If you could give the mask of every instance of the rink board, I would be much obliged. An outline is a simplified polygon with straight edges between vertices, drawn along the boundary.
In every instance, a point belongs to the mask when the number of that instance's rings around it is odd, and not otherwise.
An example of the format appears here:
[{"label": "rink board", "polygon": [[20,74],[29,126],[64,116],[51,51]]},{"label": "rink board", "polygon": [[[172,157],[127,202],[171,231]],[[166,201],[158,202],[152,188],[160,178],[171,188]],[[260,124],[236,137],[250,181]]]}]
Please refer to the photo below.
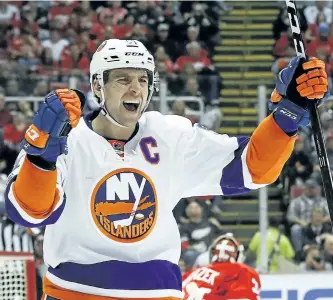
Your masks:
[{"label": "rink board", "polygon": [[333,272],[308,272],[310,273],[295,274],[261,275],[262,287],[261,299],[270,300],[268,299],[291,300],[318,300],[333,299]]}]

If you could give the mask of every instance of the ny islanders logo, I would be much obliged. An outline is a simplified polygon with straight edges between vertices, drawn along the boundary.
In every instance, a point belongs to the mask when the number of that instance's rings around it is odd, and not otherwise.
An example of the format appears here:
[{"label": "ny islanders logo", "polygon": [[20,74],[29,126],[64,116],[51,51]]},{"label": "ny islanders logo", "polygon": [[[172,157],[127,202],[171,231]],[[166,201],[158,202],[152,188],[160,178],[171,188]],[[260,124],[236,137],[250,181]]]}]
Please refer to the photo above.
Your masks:
[{"label": "ny islanders logo", "polygon": [[111,172],[99,181],[93,192],[91,200],[91,210],[94,222],[99,230],[106,236],[115,241],[124,243],[135,242],[142,240],[150,234],[155,224],[157,211],[157,200],[155,188],[150,178],[145,174],[138,170],[129,168],[127,169],[121,169]]}]

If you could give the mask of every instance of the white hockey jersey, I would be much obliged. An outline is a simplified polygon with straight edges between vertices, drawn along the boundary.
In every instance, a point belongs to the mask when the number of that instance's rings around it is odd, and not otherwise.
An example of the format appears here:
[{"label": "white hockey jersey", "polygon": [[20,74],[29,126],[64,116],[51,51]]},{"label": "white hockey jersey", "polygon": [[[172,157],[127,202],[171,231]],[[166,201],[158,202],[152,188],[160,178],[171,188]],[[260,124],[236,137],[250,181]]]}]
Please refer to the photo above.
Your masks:
[{"label": "white hockey jersey", "polygon": [[182,298],[182,286],[181,273],[177,264],[180,256],[180,236],[172,211],[179,200],[184,197],[207,195],[238,194],[264,185],[254,184],[246,163],[246,156],[249,138],[220,135],[197,126],[192,127],[189,120],[176,116],[164,116],[156,112],[146,112],[139,121],[139,128],[134,137],[125,144],[124,157],[120,157],[107,140],[93,131],[88,117],[81,119],[77,127],[71,131],[68,140],[69,154],[58,157],[57,166],[57,188],[60,194],[60,198],[51,215],[46,218],[30,216],[19,204],[13,192],[13,184],[26,154],[21,152],[9,181],[6,194],[6,203],[8,214],[12,220],[28,227],[48,225],[45,232],[44,249],[44,258],[49,267],[46,277],[48,283],[60,289],[88,294],[99,296],[134,298],[158,298],[169,297]]}]

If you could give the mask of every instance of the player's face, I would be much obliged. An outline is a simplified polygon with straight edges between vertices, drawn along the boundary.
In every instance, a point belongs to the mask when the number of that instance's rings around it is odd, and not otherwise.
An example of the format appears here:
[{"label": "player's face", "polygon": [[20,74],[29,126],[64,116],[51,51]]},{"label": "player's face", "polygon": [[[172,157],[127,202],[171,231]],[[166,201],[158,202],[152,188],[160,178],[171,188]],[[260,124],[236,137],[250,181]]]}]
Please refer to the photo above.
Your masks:
[{"label": "player's face", "polygon": [[148,76],[146,70],[132,69],[125,69],[115,69],[110,72],[107,84],[105,85],[104,90],[106,101],[106,107],[109,112],[116,121],[126,126],[132,126],[136,124],[141,115],[141,112],[146,104],[148,95]]}]

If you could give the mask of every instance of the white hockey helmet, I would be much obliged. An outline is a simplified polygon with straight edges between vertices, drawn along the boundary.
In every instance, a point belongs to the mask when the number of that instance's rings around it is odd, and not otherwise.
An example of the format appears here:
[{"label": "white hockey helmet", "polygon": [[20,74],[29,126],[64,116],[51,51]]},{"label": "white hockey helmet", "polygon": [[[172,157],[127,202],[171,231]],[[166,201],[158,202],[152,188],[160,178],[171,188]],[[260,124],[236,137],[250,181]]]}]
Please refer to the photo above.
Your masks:
[{"label": "white hockey helmet", "polygon": [[227,262],[235,263],[238,262],[242,262],[245,260],[244,251],[244,246],[240,242],[236,240],[232,233],[227,233],[222,235],[215,239],[215,240],[212,244],[209,249],[210,257],[210,263]]},{"label": "white hockey helmet", "polygon": [[[90,79],[91,89],[94,95],[93,85],[95,80],[98,80],[98,84],[102,87],[104,87],[103,73],[108,70],[123,68],[133,68],[146,70],[149,78],[149,89],[148,98],[145,106],[141,112],[141,114],[146,110],[148,106],[154,91],[157,87],[158,76],[155,72],[155,66],[154,59],[145,46],[139,40],[129,40],[109,39],[101,43],[94,54],[90,63]],[[121,124],[113,118],[110,112],[108,112],[105,106],[105,97],[102,88],[101,90],[101,99],[98,99],[95,95],[93,101],[101,108],[101,112],[112,122],[121,127],[127,127]]]}]

